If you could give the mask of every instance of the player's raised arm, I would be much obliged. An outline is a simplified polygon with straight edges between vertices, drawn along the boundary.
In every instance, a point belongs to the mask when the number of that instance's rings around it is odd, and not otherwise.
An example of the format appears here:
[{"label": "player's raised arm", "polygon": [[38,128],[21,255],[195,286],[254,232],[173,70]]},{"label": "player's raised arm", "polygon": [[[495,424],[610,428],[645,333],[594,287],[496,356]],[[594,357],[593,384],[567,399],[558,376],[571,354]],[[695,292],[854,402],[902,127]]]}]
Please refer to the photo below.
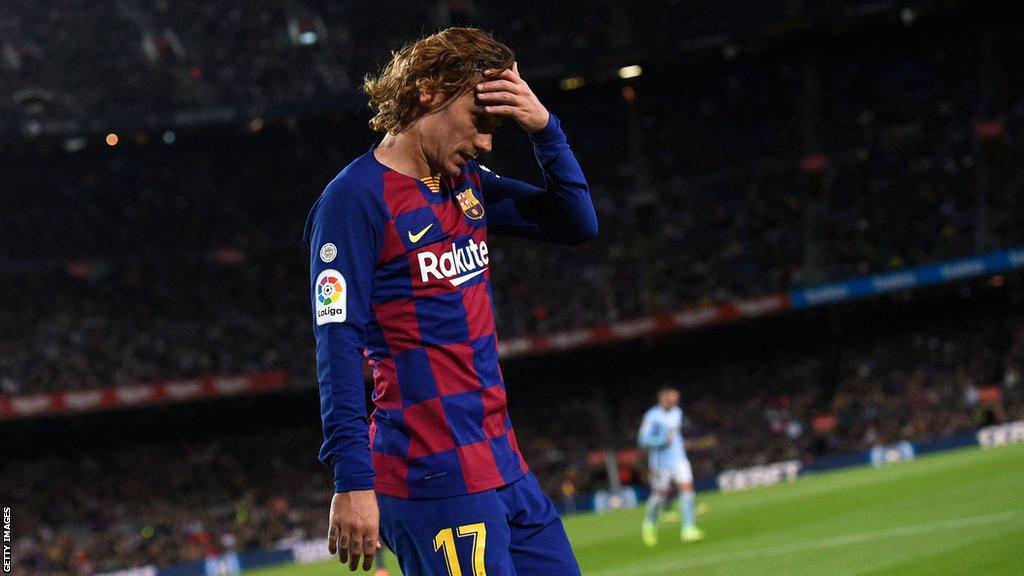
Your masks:
[{"label": "player's raised arm", "polygon": [[481,187],[487,203],[487,219],[490,230],[497,233],[569,244],[577,244],[594,237],[598,227],[596,214],[590,197],[588,184],[561,128],[559,120],[545,109],[519,74],[517,64],[495,75],[485,70],[485,79],[475,87],[477,103],[485,116],[507,117],[516,121],[530,136],[536,158],[543,174],[544,188],[516,180],[498,176],[485,168],[481,170]]},{"label": "player's raised arm", "polygon": [[310,213],[303,238],[310,251],[310,277],[314,332],[316,337],[316,359],[324,440],[318,458],[333,470],[336,492],[331,507],[328,536],[329,552],[354,569],[361,554],[365,563],[370,562],[379,545],[379,515],[373,490],[374,476],[369,447],[365,392],[362,368],[362,354],[365,344],[365,327],[369,320],[371,279],[382,236],[358,202],[348,196],[337,178],[327,188]]}]

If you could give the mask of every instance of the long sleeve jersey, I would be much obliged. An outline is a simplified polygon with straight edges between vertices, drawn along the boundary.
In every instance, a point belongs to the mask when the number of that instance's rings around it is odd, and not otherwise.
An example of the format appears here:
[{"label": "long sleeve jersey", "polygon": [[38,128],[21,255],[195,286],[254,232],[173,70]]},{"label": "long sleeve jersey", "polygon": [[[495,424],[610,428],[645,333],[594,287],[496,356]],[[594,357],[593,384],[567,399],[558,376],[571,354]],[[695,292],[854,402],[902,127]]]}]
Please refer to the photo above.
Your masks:
[{"label": "long sleeve jersey", "polygon": [[[596,235],[597,220],[583,173],[554,114],[545,129],[529,135],[546,184],[542,188],[498,175],[470,160],[458,176],[420,180],[394,171],[376,160],[372,148],[341,171],[314,204],[307,221],[303,240],[309,249],[313,320],[324,440],[318,457],[333,470],[337,492],[375,488],[378,493],[403,498],[435,498],[475,493],[517,481],[528,469],[518,449],[506,406],[506,391],[500,369],[492,299],[488,232],[574,244]],[[365,355],[373,373],[375,410],[368,420],[361,363]]]},{"label": "long sleeve jersey", "polygon": [[666,470],[675,468],[687,460],[682,432],[684,417],[682,409],[677,406],[667,409],[657,404],[645,412],[638,435],[638,440],[641,447],[649,450],[649,467],[653,470]]}]

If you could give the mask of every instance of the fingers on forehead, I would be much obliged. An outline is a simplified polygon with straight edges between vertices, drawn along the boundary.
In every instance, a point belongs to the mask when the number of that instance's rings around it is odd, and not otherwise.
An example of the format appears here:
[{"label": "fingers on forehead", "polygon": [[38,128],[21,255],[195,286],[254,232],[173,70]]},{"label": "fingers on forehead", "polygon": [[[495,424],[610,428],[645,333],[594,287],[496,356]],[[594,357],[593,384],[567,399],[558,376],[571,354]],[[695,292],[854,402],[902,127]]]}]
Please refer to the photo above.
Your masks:
[{"label": "fingers on forehead", "polygon": [[514,72],[512,68],[500,69],[502,70],[494,69],[487,69],[482,72],[482,75],[486,81],[486,79],[491,79],[503,77],[510,75],[514,75]]},{"label": "fingers on forehead", "polygon": [[503,118],[486,111],[484,107],[492,104],[476,99],[470,109],[471,113],[476,114],[480,116],[480,120],[486,123],[500,123],[504,121]]},{"label": "fingers on forehead", "polygon": [[517,88],[517,83],[503,77],[501,78],[496,78],[484,81],[476,86],[483,87],[478,89],[515,91]]}]

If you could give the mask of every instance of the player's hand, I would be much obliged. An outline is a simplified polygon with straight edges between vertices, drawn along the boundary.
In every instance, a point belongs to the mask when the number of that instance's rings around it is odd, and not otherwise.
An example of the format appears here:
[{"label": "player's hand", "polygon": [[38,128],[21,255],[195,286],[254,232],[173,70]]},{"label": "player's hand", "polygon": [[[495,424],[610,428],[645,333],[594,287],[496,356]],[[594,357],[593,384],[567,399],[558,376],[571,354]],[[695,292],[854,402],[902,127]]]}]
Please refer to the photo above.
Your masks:
[{"label": "player's hand", "polygon": [[523,130],[531,133],[539,131],[547,125],[550,115],[546,108],[541,104],[528,85],[519,74],[516,61],[512,68],[500,71],[491,69],[484,71],[484,79],[475,86],[475,99],[477,104],[483,107],[485,113],[508,117],[516,121]]},{"label": "player's hand", "polygon": [[336,555],[342,564],[348,563],[350,571],[356,571],[362,556],[362,569],[367,571],[372,568],[375,555],[381,548],[379,533],[379,512],[375,492],[370,490],[335,493],[332,500],[329,520],[328,547],[330,555]]}]

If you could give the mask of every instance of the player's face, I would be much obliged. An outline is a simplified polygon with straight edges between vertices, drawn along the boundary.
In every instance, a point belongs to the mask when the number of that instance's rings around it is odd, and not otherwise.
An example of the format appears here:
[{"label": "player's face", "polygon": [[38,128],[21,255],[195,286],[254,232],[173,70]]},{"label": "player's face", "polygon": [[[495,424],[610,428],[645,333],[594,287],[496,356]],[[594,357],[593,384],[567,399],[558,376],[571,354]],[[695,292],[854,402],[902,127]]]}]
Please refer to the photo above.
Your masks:
[{"label": "player's face", "polygon": [[669,390],[662,392],[659,398],[661,405],[666,408],[676,407],[679,404],[680,396],[678,391],[674,390]]},{"label": "player's face", "polygon": [[467,91],[453,99],[450,103],[442,104],[439,109],[422,117],[419,124],[421,145],[431,168],[447,176],[457,176],[468,161],[482,152],[487,153],[492,150],[492,134],[501,126],[502,118],[483,112],[481,107],[475,103],[473,91]]}]

